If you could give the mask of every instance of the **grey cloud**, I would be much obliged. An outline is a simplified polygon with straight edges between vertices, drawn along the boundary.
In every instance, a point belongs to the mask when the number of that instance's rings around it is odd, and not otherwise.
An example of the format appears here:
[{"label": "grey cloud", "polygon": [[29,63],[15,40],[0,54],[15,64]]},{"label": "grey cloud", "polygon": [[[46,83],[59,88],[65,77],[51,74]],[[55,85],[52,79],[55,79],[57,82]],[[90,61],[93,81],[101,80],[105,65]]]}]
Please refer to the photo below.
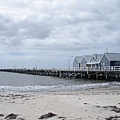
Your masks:
[{"label": "grey cloud", "polygon": [[[93,0],[78,0],[72,1],[74,0],[58,1],[54,0],[50,1],[28,0],[25,3],[25,0],[22,1],[18,0],[15,1],[11,4],[9,0],[6,1],[11,5],[5,6],[9,8],[9,6],[19,6],[19,8],[18,9],[14,7],[9,9],[13,12],[12,15],[10,11],[8,19],[6,12],[4,15],[7,19],[2,21],[7,21],[5,22],[0,23],[0,35],[3,36],[6,42],[3,42],[6,45],[12,44],[15,45],[17,40],[19,45],[23,45],[23,43],[25,48],[30,47],[34,49],[38,48],[39,50],[42,49],[51,50],[58,49],[63,50],[61,49],[74,50],[85,49],[89,48],[89,49],[98,45],[103,46],[104,48],[104,44],[112,43],[111,39],[111,37],[114,42],[118,42],[119,40],[118,35],[120,32],[119,22],[120,20],[120,6],[119,8],[120,3],[119,0],[97,0],[99,1]],[[85,47],[86,44],[89,44],[89,47]],[[18,16],[18,15],[20,11],[20,16]],[[1,42],[3,38],[2,36],[1,38]],[[21,16],[25,16],[25,18],[23,17]],[[3,19],[1,16],[0,18]],[[25,44],[28,43],[29,45]],[[3,1],[2,4],[4,3]],[[15,9],[16,11],[13,10]]]},{"label": "grey cloud", "polygon": [[47,23],[37,21],[35,20],[25,20],[19,23],[20,31],[18,31],[22,34],[20,35],[23,35],[29,38],[34,39],[46,39],[44,38],[49,37],[49,35],[51,32],[51,27],[46,24]]},{"label": "grey cloud", "polygon": [[[19,33],[17,33],[18,32],[17,24],[15,24],[15,22],[9,16],[4,16],[2,15],[0,17],[1,21],[0,21],[0,25],[1,27],[0,27],[0,36],[13,37]],[[17,34],[16,33],[17,33]]]}]

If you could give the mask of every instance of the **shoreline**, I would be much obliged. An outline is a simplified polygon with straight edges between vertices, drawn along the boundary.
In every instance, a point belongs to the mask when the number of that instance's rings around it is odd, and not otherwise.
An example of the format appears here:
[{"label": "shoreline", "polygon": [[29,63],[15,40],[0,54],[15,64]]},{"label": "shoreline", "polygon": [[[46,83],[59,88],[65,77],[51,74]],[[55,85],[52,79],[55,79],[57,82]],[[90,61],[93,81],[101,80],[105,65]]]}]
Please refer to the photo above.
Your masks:
[{"label": "shoreline", "polygon": [[118,85],[117,87],[105,88],[93,89],[87,90],[73,91],[53,92],[4,92],[0,92],[0,114],[4,115],[5,116],[0,116],[0,120],[5,120],[5,117],[10,114],[13,113],[13,114],[17,114],[17,116],[16,120],[37,120],[41,116],[50,113],[50,112],[56,115],[56,116],[47,119],[54,120],[96,120],[96,119],[100,120],[104,120],[110,117],[115,117],[120,115],[120,89]]}]

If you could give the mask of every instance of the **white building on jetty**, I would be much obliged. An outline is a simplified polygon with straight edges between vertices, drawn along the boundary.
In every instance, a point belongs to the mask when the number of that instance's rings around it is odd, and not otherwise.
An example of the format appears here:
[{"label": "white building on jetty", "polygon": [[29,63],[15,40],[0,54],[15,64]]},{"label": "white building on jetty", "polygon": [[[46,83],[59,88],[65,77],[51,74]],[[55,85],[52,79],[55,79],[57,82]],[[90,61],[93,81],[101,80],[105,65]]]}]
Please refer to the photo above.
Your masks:
[{"label": "white building on jetty", "polygon": [[86,67],[93,68],[100,68],[110,66],[108,67],[115,66],[120,66],[120,53],[106,53],[104,54],[97,54],[89,55],[79,56],[75,57],[73,64],[74,69],[77,70],[81,70]]},{"label": "white building on jetty", "polygon": [[84,56],[81,62],[81,67],[86,67],[87,63],[91,63],[90,62],[93,57],[93,55],[84,55]]}]

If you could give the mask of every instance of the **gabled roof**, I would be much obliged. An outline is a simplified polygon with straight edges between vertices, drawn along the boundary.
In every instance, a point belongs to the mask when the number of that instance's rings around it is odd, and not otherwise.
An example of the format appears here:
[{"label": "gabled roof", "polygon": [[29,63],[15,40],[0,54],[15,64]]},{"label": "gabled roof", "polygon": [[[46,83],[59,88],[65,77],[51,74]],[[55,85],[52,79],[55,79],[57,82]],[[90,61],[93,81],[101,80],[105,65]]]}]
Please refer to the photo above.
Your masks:
[{"label": "gabled roof", "polygon": [[96,60],[96,62],[100,62],[104,54],[92,54],[95,56]]},{"label": "gabled roof", "polygon": [[120,61],[120,53],[105,53],[106,57],[111,61]]},{"label": "gabled roof", "polygon": [[76,56],[76,58],[74,59],[76,59],[78,63],[82,63],[81,62],[83,58],[82,56]]},{"label": "gabled roof", "polygon": [[84,59],[85,58],[87,62],[90,62],[93,57],[93,55],[84,55]]}]

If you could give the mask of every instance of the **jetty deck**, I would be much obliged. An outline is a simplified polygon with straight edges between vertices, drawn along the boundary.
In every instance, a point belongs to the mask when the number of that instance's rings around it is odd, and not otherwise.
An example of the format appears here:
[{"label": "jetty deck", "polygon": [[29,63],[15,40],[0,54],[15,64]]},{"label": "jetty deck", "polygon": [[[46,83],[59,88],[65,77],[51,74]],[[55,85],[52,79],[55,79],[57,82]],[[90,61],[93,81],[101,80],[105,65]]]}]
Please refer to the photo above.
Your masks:
[{"label": "jetty deck", "polygon": [[116,81],[120,81],[120,66],[109,66],[105,67],[101,67],[97,68],[89,67],[73,68],[60,68],[44,69],[0,69],[0,71],[7,72],[19,73],[24,74],[36,75],[45,76],[51,76],[65,78],[83,79],[90,79],[99,80]]}]

